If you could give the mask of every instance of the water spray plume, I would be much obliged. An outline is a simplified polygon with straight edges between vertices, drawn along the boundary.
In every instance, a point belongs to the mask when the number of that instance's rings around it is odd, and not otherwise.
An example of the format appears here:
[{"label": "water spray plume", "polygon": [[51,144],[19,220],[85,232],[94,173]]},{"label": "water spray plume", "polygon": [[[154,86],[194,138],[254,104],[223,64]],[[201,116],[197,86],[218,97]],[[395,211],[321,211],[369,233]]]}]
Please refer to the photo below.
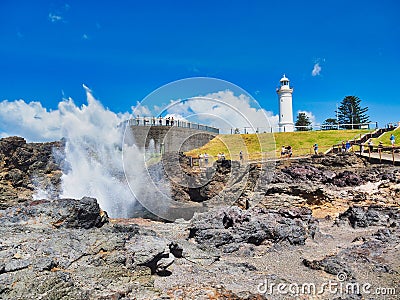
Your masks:
[{"label": "water spray plume", "polygon": [[[71,101],[60,103],[59,108],[61,116],[62,134],[66,141],[65,148],[65,158],[69,165],[69,169],[62,177],[62,197],[80,198],[84,196],[96,197],[101,207],[113,217],[128,217],[132,212],[135,200],[126,183],[123,170],[121,155],[121,146],[123,131],[119,126],[124,120],[112,112],[104,108],[102,104],[94,98],[90,89],[84,85],[86,92],[88,105],[83,105],[80,109]],[[133,144],[132,149],[132,157],[144,155]]]}]

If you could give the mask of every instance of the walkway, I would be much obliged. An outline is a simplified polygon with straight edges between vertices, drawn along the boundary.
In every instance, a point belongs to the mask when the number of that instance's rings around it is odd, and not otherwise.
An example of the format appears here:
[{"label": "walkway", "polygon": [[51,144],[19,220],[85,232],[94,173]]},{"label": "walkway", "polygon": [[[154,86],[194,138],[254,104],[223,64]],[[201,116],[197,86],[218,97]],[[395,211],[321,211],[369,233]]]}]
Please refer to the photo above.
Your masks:
[{"label": "walkway", "polygon": [[[391,126],[391,127],[376,129],[374,132],[365,134],[356,139],[350,141],[351,145],[358,145],[362,144],[366,145],[367,142],[372,138],[378,138],[387,132],[395,130],[399,130],[400,126]],[[342,144],[337,144],[335,145],[334,145],[326,151],[323,153],[325,154],[332,153],[330,152],[336,153],[340,152],[342,147]]]},{"label": "walkway", "polygon": [[400,165],[400,153],[397,153],[393,151],[392,153],[384,152],[380,154],[376,152],[369,153],[367,152],[361,153],[357,150],[356,154],[363,157],[368,158],[372,161],[377,162],[394,164],[395,165]]}]

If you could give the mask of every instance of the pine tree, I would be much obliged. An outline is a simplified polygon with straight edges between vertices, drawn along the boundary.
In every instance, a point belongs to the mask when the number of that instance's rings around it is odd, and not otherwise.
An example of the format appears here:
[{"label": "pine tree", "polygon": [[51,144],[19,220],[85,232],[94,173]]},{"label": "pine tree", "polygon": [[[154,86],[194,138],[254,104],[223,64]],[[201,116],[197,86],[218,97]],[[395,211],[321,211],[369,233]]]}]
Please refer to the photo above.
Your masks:
[{"label": "pine tree", "polygon": [[337,129],[337,120],[333,118],[329,118],[325,120],[322,125],[322,130],[333,130]]},{"label": "pine tree", "polygon": [[[304,112],[300,112],[297,117],[297,119],[295,125],[296,129],[299,131],[305,131],[312,130],[311,123],[311,122],[308,116]],[[303,126],[301,127],[296,127],[298,126]]]},{"label": "pine tree", "polygon": [[356,125],[345,125],[344,127],[347,129],[351,129],[353,128],[358,129],[361,127],[360,123],[365,123],[369,122],[369,116],[365,113],[368,111],[368,107],[363,108],[360,106],[361,100],[356,96],[346,96],[342,101],[337,111],[338,115],[339,124],[358,124]]}]

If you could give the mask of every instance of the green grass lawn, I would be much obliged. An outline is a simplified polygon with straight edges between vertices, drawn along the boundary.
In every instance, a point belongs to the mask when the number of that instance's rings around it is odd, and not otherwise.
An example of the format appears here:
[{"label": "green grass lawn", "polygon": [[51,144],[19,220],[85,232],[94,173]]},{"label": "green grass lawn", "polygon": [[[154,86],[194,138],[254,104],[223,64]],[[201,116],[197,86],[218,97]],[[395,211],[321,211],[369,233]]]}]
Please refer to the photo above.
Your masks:
[{"label": "green grass lawn", "polygon": [[381,142],[382,142],[384,146],[391,146],[390,140],[389,139],[391,134],[394,134],[395,136],[395,144],[396,146],[400,145],[400,129],[395,130],[384,133],[380,138],[378,138],[372,140],[374,145],[378,145],[380,141]]},{"label": "green grass lawn", "polygon": [[216,158],[218,154],[223,152],[227,159],[231,159],[235,160],[239,159],[239,152],[243,151],[245,159],[256,160],[263,158],[279,157],[281,147],[291,145],[293,149],[293,156],[299,156],[309,154],[313,152],[312,147],[316,142],[319,146],[320,152],[324,152],[333,145],[348,140],[355,138],[372,130],[329,130],[325,131],[312,131],[280,133],[245,134],[219,135],[201,148],[195,149],[185,153],[188,155],[195,156],[206,153]]},{"label": "green grass lawn", "polygon": [[275,138],[277,150],[281,150],[280,149],[282,145],[291,145],[293,149],[293,154],[296,156],[308,154],[312,153],[312,147],[316,142],[319,146],[319,152],[324,152],[330,148],[331,146],[342,142],[342,141],[351,140],[357,138],[366,133],[367,133],[373,130],[327,130],[325,131],[307,131],[299,132],[301,131],[286,133],[275,133]]}]

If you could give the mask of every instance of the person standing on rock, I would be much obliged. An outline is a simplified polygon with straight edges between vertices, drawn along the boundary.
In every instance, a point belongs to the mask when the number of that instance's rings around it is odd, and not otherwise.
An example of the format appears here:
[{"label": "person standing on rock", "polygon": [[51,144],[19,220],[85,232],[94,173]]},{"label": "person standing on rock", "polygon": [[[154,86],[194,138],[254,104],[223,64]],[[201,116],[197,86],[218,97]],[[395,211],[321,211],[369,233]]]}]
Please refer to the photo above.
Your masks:
[{"label": "person standing on rock", "polygon": [[348,152],[349,152],[349,151],[351,147],[351,145],[349,141],[347,139],[345,146],[345,151]]},{"label": "person standing on rock", "polygon": [[391,133],[390,140],[392,147],[394,147],[395,143],[395,136],[392,134]]},{"label": "person standing on rock", "polygon": [[159,126],[162,126],[162,117],[160,115],[159,120]]},{"label": "person standing on rock", "polygon": [[292,156],[292,148],[289,144],[286,149],[287,149],[287,158],[293,157]]},{"label": "person standing on rock", "polygon": [[381,155],[383,148],[383,144],[380,140],[378,147],[378,151],[379,155]]},{"label": "person standing on rock", "polygon": [[205,166],[208,166],[208,161],[209,157],[207,153],[204,153],[204,156]]},{"label": "person standing on rock", "polygon": [[287,152],[287,150],[285,146],[282,146],[281,149],[281,156],[280,157],[282,158],[286,156]]},{"label": "person standing on rock", "polygon": [[318,145],[316,142],[313,146],[315,156],[316,155],[318,155]]}]

